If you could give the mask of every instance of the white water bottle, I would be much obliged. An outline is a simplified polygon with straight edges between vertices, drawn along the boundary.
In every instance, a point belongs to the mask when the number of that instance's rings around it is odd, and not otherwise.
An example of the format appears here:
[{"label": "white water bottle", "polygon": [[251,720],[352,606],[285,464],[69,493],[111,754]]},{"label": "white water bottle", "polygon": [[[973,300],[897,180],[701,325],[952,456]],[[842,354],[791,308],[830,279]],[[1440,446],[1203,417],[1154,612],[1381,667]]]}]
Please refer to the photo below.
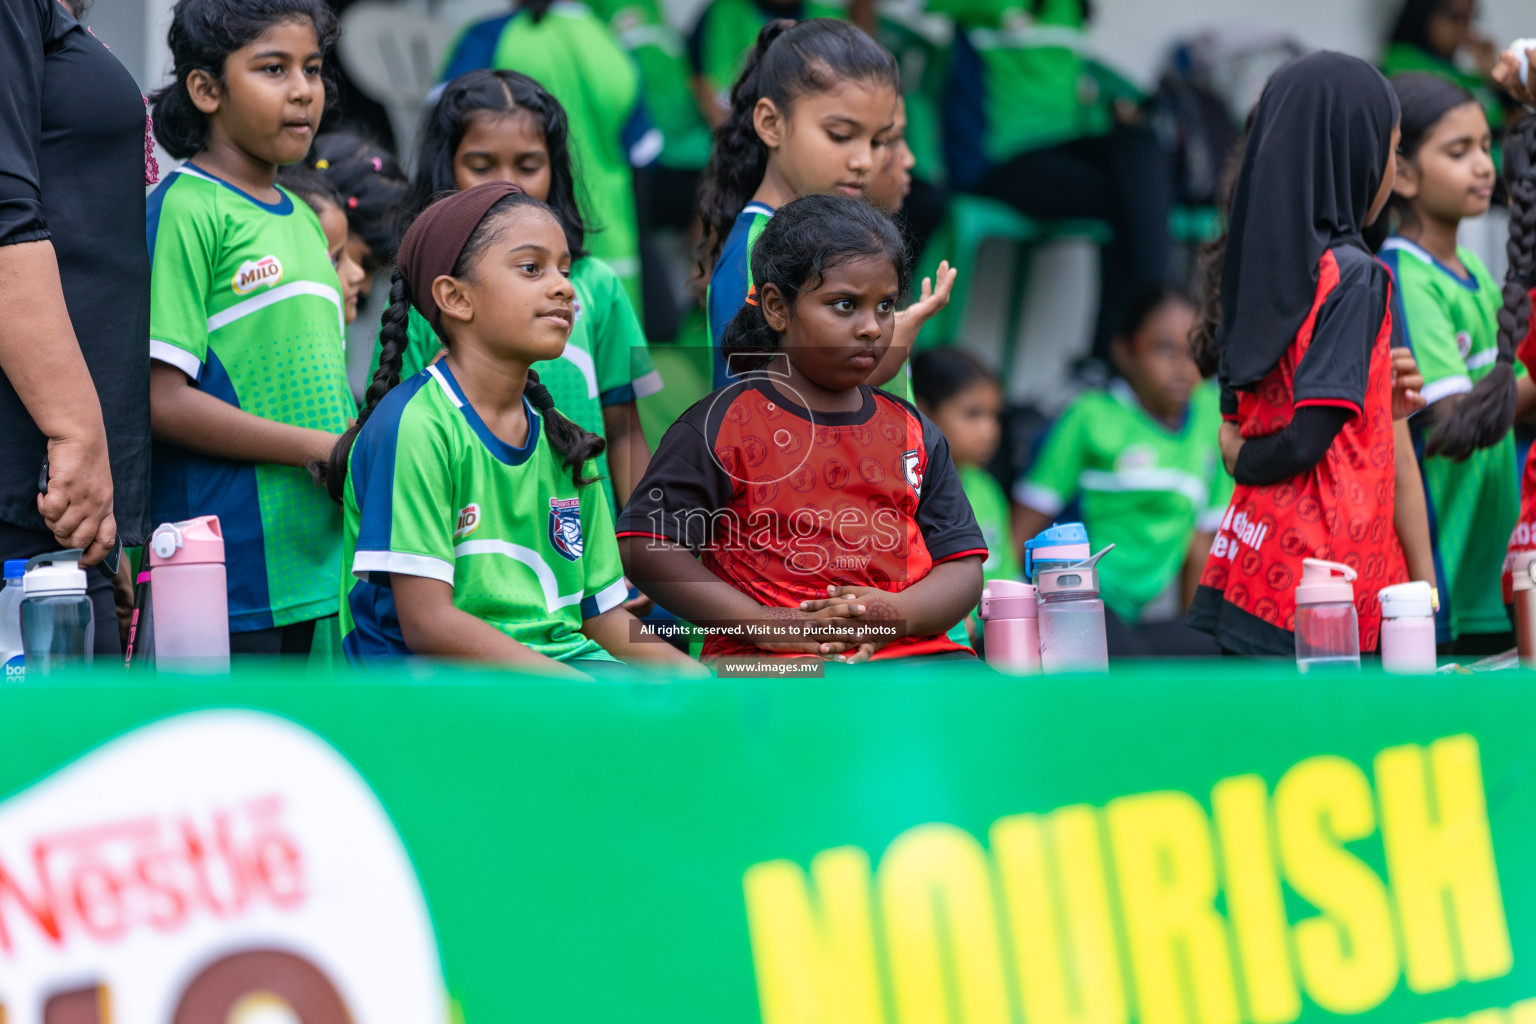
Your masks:
[{"label": "white water bottle", "polygon": [[0,682],[19,681],[24,677],[24,648],[22,639],[20,610],[23,597],[22,581],[27,563],[27,559],[12,559],[4,562],[4,588],[0,592],[0,672],[4,672]]}]

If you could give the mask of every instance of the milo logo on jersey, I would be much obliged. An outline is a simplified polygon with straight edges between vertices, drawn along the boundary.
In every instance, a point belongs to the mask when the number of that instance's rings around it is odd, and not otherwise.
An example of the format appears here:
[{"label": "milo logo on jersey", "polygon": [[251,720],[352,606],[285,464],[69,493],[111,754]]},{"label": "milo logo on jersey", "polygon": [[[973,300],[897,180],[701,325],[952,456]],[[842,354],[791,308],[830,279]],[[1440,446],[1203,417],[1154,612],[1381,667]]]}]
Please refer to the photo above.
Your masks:
[{"label": "milo logo on jersey", "polygon": [[459,511],[454,536],[456,538],[462,538],[474,532],[480,524],[482,519],[480,507],[477,503],[471,503]]},{"label": "milo logo on jersey", "polygon": [[232,279],[232,287],[236,294],[245,295],[262,286],[272,286],[282,279],[283,271],[282,264],[276,256],[270,255],[257,260],[247,260],[242,263]]},{"label": "milo logo on jersey", "polygon": [[550,542],[557,552],[570,561],[575,561],[582,555],[583,541],[580,513],[580,499],[565,499],[551,498],[548,530]]}]

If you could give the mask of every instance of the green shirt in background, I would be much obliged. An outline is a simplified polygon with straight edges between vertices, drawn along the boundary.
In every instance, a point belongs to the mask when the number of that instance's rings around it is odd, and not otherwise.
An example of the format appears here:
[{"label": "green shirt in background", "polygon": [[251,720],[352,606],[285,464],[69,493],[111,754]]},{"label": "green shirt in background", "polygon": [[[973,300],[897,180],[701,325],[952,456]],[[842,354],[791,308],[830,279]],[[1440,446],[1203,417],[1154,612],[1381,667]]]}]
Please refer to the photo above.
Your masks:
[{"label": "green shirt in background", "polygon": [[[1504,633],[1510,629],[1499,581],[1509,538],[1519,514],[1519,471],[1512,434],[1508,433],[1496,445],[1475,451],[1463,462],[1435,455],[1420,458],[1429,507],[1442,602],[1442,641],[1468,634]],[[1497,353],[1497,315],[1502,306],[1501,290],[1475,253],[1458,247],[1458,257],[1468,273],[1464,279],[1409,240],[1394,235],[1383,246],[1381,255],[1397,279],[1394,314],[1426,380],[1422,392],[1429,405],[1468,391],[1493,368]],[[1524,367],[1516,363],[1517,376],[1525,376]]]},{"label": "green shirt in background", "polygon": [[711,150],[711,133],[700,115],[689,82],[690,70],[683,38],[665,16],[657,0],[595,0],[590,5],[638,65],[641,79],[641,101],[651,124],[662,132],[664,143],[657,162],[666,167],[681,170],[703,170]]},{"label": "green shirt in background", "polygon": [[577,197],[592,229],[585,242],[592,254],[608,261],[623,282],[634,305],[640,305],[638,231],[630,147],[624,138],[639,100],[640,74],[635,62],[601,20],[584,4],[556,0],[537,24],[526,11],[470,25],[450,50],[443,75],[444,81],[479,66],[518,71],[538,81],[564,107],[569,123],[569,136],[577,182]]},{"label": "green shirt in background", "polygon": [[[600,259],[585,257],[572,263],[570,278],[576,294],[576,317],[565,351],[559,359],[539,362],[533,366],[563,415],[589,432],[606,436],[602,409],[637,400],[660,391],[663,383],[651,359],[641,324],[616,274]],[[401,382],[408,380],[430,363],[441,349],[441,342],[426,320],[411,308],[408,320],[408,344],[402,360]],[[594,460],[611,513],[618,514],[606,451]],[[379,353],[376,347],[372,368],[377,368]]]},{"label": "green shirt in background", "polygon": [[1505,123],[1504,110],[1498,94],[1480,75],[1463,71],[1452,62],[1409,43],[1393,42],[1388,47],[1381,61],[1381,71],[1389,77],[1403,72],[1429,72],[1456,83],[1471,91],[1483,107],[1491,128],[1496,132],[1502,129]]},{"label": "green shirt in background", "polygon": [[980,467],[958,463],[956,466],[964,492],[970,501],[974,515],[986,541],[988,555],[983,564],[984,578],[987,582],[996,579],[1023,580],[1023,572],[1015,551],[1011,534],[1009,502],[1003,490],[991,473]]},{"label": "green shirt in background", "polygon": [[1233,483],[1221,465],[1217,438],[1221,421],[1217,389],[1207,383],[1193,392],[1182,428],[1173,432],[1150,416],[1125,381],[1117,381],[1106,390],[1088,392],[1076,399],[1052,428],[1036,460],[1014,489],[1013,499],[1045,515],[1055,516],[1075,498],[1081,500],[1082,518],[1095,550],[1116,544],[1100,568],[1103,601],[1128,624],[1179,617],[1180,603],[1174,599],[1167,615],[1161,602],[1171,590],[1175,598],[1193,535],[1216,530],[1230,500]]},{"label": "green shirt in background", "polygon": [[712,93],[726,103],[730,90],[740,73],[762,27],[773,18],[842,18],[846,12],[843,7],[817,0],[808,0],[801,5],[787,4],[780,10],[774,10],[752,0],[711,0],[700,16],[688,44],[695,73],[702,76]]},{"label": "green shirt in background", "polygon": [[964,39],[957,41],[956,83],[979,80],[981,95],[963,88],[951,90],[948,115],[959,124],[976,122],[977,110],[956,110],[957,105],[980,108],[983,156],[992,164],[1001,164],[1022,152],[1044,148],[1081,137],[1103,134],[1112,128],[1112,113],[1101,92],[1101,82],[1086,54],[1086,15],[1082,0],[1041,0],[1036,11],[1027,10],[1018,0],[930,0],[928,10],[953,16]]}]

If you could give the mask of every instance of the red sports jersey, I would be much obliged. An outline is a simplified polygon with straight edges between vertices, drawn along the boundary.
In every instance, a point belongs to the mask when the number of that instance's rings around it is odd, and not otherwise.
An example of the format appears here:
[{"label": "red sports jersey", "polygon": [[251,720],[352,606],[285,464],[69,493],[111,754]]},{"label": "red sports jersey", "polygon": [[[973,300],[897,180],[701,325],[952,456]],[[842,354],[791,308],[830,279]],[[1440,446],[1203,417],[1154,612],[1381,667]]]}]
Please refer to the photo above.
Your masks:
[{"label": "red sports jersey", "polygon": [[[618,535],[668,539],[691,548],[714,574],[765,607],[798,608],[800,601],[825,597],[828,584],[870,586],[898,593],[923,579],[936,563],[988,551],[939,430],[908,402],[864,385],[862,408],[848,413],[814,413],[791,400],[782,383],[759,377],[721,389],[693,406],[668,430],[619,520]],[[877,650],[874,659],[970,650],[940,635],[899,639]],[[713,633],[705,641],[703,657],[771,655],[746,639]]]},{"label": "red sports jersey", "polygon": [[1264,487],[1238,484],[1206,565],[1190,618],[1191,625],[1214,634],[1221,646],[1238,654],[1294,656],[1295,589],[1305,557],[1346,563],[1358,573],[1354,588],[1363,652],[1377,648],[1380,622],[1379,588],[1407,580],[1406,566],[1393,523],[1395,476],[1390,349],[1390,273],[1358,248],[1342,247],[1323,253],[1313,307],[1278,366],[1251,392],[1240,392],[1235,418],[1245,438],[1272,435],[1288,426],[1296,409],[1310,405],[1344,406],[1356,411],[1311,472]]},{"label": "red sports jersey", "polygon": [[[1536,445],[1532,445],[1527,456],[1521,486],[1521,506],[1519,516],[1511,536],[1502,574],[1503,597],[1506,604],[1513,603],[1511,572],[1513,555],[1526,551],[1536,550],[1536,460]],[[1517,349],[1517,358],[1536,379],[1536,322],[1528,327],[1528,333]],[[1536,288],[1531,291],[1532,302],[1536,305]]]}]

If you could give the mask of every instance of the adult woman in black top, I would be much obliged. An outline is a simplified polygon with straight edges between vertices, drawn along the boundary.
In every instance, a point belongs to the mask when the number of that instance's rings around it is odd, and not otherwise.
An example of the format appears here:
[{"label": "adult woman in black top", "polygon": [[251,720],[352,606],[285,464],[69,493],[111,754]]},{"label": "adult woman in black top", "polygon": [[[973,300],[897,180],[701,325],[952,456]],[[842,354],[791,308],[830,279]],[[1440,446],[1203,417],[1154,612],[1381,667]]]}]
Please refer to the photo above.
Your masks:
[{"label": "adult woman in black top", "polygon": [[[0,67],[5,68],[5,101],[0,103],[0,493],[0,557],[11,559],[71,547],[85,549],[87,562],[100,561],[117,541],[141,544],[148,531],[149,412],[148,407],[149,268],[145,235],[145,116],[142,97],[127,70],[56,0],[6,0],[0,7]],[[119,649],[110,584],[92,572],[98,654]],[[46,497],[39,494],[39,475],[46,458],[50,467]]]}]

